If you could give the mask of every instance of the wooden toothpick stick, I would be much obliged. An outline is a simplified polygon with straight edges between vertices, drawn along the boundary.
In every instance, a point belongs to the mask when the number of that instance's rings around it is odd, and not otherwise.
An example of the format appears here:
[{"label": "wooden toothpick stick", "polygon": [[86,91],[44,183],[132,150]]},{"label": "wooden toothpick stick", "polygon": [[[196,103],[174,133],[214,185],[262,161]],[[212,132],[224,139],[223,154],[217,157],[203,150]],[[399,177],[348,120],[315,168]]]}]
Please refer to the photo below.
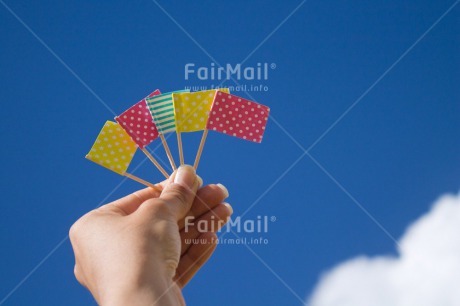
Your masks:
[{"label": "wooden toothpick stick", "polygon": [[128,173],[127,173],[122,174],[122,175],[131,179],[144,185],[148,187],[150,187],[154,189],[159,192],[161,192],[161,190],[156,186],[140,178]]},{"label": "wooden toothpick stick", "polygon": [[158,162],[148,151],[145,147],[140,149],[144,152],[144,153],[152,162],[163,175],[167,178],[169,178],[169,176],[167,172],[164,169]]},{"label": "wooden toothpick stick", "polygon": [[195,159],[194,166],[194,167],[196,171],[201,157],[205,142],[207,137],[208,131],[206,128],[203,132],[202,138],[199,146],[197,154]]},{"label": "wooden toothpick stick", "polygon": [[184,159],[182,143],[181,137],[181,133],[176,131],[177,137],[178,145],[180,160],[180,165],[184,165]]},{"label": "wooden toothpick stick", "polygon": [[177,168],[175,163],[168,145],[165,138],[163,134],[160,134],[160,136],[162,143],[164,147],[169,160],[171,165],[173,169],[174,170],[178,169]]}]

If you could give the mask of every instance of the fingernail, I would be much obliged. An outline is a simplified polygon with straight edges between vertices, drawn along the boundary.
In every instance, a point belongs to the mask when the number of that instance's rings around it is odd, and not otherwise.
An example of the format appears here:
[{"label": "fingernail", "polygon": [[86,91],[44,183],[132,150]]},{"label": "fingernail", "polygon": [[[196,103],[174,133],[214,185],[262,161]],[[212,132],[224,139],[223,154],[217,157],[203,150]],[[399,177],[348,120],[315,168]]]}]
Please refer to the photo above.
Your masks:
[{"label": "fingernail", "polygon": [[199,176],[197,174],[197,179],[199,183],[199,187],[200,189],[203,185],[203,179]]},{"label": "fingernail", "polygon": [[196,179],[196,175],[195,170],[194,168],[188,165],[183,165],[185,166],[180,166],[177,171],[174,178],[174,183],[176,183],[185,187],[187,187],[192,188],[194,184]]},{"label": "fingernail", "polygon": [[230,215],[234,214],[233,213],[233,209],[232,206],[228,203],[223,203],[228,209],[230,211]]},{"label": "fingernail", "polygon": [[229,193],[227,188],[222,184],[218,183],[217,186],[224,192],[225,196],[225,198],[228,198],[229,197]]}]

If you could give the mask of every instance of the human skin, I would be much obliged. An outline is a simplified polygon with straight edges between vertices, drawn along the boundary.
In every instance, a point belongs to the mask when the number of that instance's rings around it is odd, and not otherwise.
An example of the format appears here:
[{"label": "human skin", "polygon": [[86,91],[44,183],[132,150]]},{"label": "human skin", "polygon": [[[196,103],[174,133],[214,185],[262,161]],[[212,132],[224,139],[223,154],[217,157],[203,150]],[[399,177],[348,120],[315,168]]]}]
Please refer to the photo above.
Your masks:
[{"label": "human skin", "polygon": [[[184,228],[184,217],[194,216],[196,221],[209,223],[207,228],[217,230],[225,223],[233,211],[230,205],[222,202],[228,195],[227,189],[222,184],[202,186],[202,181],[191,166],[182,166],[167,180],[156,185],[157,189],[147,188],[100,207],[86,214],[73,224],[69,234],[75,256],[75,275],[78,281],[89,290],[99,305],[186,305],[181,290],[211,256],[215,249],[217,241],[216,233],[211,231],[205,232],[199,231],[195,226]],[[200,243],[186,244],[186,239],[198,238]]]}]

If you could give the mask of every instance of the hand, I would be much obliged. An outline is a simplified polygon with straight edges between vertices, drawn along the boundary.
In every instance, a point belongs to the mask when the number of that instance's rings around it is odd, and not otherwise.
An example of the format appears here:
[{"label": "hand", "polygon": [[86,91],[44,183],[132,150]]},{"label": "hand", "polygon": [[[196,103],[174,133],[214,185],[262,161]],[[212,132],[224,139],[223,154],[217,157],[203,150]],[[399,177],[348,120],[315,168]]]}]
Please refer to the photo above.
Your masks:
[{"label": "hand", "polygon": [[[226,222],[232,212],[231,205],[222,202],[228,195],[226,188],[221,185],[209,185],[200,189],[202,182],[191,166],[182,166],[166,181],[156,185],[161,192],[150,188],[141,190],[90,212],[82,217],[71,227],[69,235],[75,255],[75,275],[78,281],[90,291],[100,305],[185,305],[181,290],[209,258],[215,249],[217,240],[215,232]],[[195,218],[192,226],[185,227],[184,218],[190,216]],[[208,232],[200,231],[197,225],[206,221]],[[189,239],[195,239],[195,245]]]}]

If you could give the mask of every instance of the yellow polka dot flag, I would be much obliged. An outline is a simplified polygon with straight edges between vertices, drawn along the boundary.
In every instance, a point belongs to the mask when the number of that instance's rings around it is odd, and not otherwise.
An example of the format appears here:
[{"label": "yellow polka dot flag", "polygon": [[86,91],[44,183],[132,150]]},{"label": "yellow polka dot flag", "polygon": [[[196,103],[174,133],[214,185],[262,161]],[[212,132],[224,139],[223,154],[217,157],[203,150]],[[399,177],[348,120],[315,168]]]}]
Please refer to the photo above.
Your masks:
[{"label": "yellow polka dot flag", "polygon": [[[206,91],[173,93],[174,110],[174,114],[176,122],[176,128],[177,132],[191,132],[203,130],[206,128],[206,123],[208,119],[210,110],[217,90],[204,90]],[[229,93],[229,88],[221,88],[220,91],[227,93]]]},{"label": "yellow polka dot flag", "polygon": [[124,175],[136,151],[137,147],[135,143],[119,124],[111,121],[107,121],[100,132],[90,151],[86,156],[86,158],[119,174]]}]

